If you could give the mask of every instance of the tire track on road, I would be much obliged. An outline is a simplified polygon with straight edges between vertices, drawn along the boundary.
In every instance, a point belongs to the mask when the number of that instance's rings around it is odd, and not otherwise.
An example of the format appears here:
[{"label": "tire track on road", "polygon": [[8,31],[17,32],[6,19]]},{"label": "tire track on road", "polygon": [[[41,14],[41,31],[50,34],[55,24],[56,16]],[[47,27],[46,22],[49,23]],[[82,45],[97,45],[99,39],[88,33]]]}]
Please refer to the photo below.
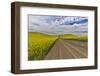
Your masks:
[{"label": "tire track on road", "polygon": [[[74,59],[74,58],[86,58],[87,57],[87,49],[86,48],[84,50],[80,48],[79,48],[80,46],[77,45],[77,46],[74,44],[70,42],[69,42],[69,40],[65,40],[65,39],[58,39],[57,42],[54,44],[54,46],[51,48],[51,50],[48,52],[48,54],[45,56],[45,58],[44,58],[45,60],[50,60],[50,59]],[[85,51],[84,51],[85,50]]]}]

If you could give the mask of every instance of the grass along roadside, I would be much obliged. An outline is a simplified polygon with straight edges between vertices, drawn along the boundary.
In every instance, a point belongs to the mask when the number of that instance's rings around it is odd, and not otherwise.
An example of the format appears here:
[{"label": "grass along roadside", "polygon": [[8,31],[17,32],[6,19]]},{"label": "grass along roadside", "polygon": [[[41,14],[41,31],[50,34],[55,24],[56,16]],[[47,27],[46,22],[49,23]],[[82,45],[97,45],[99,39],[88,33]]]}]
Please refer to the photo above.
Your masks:
[{"label": "grass along roadside", "polygon": [[74,40],[87,41],[88,39],[88,37],[86,36],[78,36],[70,34],[63,34],[65,35],[61,35],[60,37],[66,39]]},{"label": "grass along roadside", "polygon": [[57,36],[47,35],[40,33],[33,32],[29,32],[28,35],[28,60],[40,60],[44,58],[44,57],[48,52],[50,48],[55,42],[57,38]]}]

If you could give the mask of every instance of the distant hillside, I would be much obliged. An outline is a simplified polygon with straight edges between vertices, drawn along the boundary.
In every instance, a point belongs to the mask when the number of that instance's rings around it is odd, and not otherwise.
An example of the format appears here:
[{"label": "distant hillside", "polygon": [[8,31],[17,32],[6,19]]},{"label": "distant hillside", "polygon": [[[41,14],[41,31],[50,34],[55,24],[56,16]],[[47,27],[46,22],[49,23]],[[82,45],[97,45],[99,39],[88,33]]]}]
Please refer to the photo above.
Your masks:
[{"label": "distant hillside", "polygon": [[38,35],[49,36],[59,36],[57,35],[52,35],[43,33],[37,32],[28,32],[31,34]]},{"label": "distant hillside", "polygon": [[32,37],[44,38],[47,37],[54,37],[58,38],[56,37],[61,38],[69,39],[76,40],[81,40],[85,41],[89,39],[88,38],[87,36],[79,36],[71,34],[67,34],[57,35],[51,35],[38,32],[30,32],[28,33],[32,35]]},{"label": "distant hillside", "polygon": [[71,34],[63,34],[65,35],[61,35],[61,38],[71,39],[74,40],[78,40],[87,41],[88,39],[88,37],[86,36],[78,36]]}]

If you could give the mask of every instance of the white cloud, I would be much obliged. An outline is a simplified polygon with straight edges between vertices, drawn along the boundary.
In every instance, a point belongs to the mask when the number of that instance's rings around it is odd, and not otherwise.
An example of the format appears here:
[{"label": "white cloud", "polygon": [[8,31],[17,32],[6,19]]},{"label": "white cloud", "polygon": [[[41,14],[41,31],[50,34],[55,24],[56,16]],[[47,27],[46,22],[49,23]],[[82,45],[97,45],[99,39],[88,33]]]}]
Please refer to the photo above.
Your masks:
[{"label": "white cloud", "polygon": [[87,31],[88,27],[87,26],[88,24],[87,23],[83,23],[70,25],[64,25],[61,23],[67,22],[65,21],[69,22],[75,20],[76,21],[84,19],[84,17],[79,19],[78,17],[66,17],[62,19],[58,20],[57,19],[53,20],[51,19],[49,22],[45,21],[49,18],[45,16],[46,17],[40,16],[29,16],[29,31],[38,32],[40,32],[48,34],[65,34],[70,33],[79,35],[77,34],[79,33],[83,33],[83,35],[86,35],[88,33],[83,31]]}]

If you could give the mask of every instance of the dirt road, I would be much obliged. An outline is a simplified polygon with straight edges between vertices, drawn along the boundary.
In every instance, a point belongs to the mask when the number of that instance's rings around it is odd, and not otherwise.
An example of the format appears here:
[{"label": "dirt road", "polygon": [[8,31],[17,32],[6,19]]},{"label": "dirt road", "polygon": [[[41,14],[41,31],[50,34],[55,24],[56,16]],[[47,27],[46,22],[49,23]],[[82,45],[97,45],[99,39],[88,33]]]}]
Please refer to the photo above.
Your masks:
[{"label": "dirt road", "polygon": [[88,56],[88,52],[87,49],[88,51],[87,46],[87,42],[83,41],[70,40],[64,39],[58,39],[54,46],[53,46],[45,58],[45,60],[56,59],[68,59],[81,58],[85,58]]}]

